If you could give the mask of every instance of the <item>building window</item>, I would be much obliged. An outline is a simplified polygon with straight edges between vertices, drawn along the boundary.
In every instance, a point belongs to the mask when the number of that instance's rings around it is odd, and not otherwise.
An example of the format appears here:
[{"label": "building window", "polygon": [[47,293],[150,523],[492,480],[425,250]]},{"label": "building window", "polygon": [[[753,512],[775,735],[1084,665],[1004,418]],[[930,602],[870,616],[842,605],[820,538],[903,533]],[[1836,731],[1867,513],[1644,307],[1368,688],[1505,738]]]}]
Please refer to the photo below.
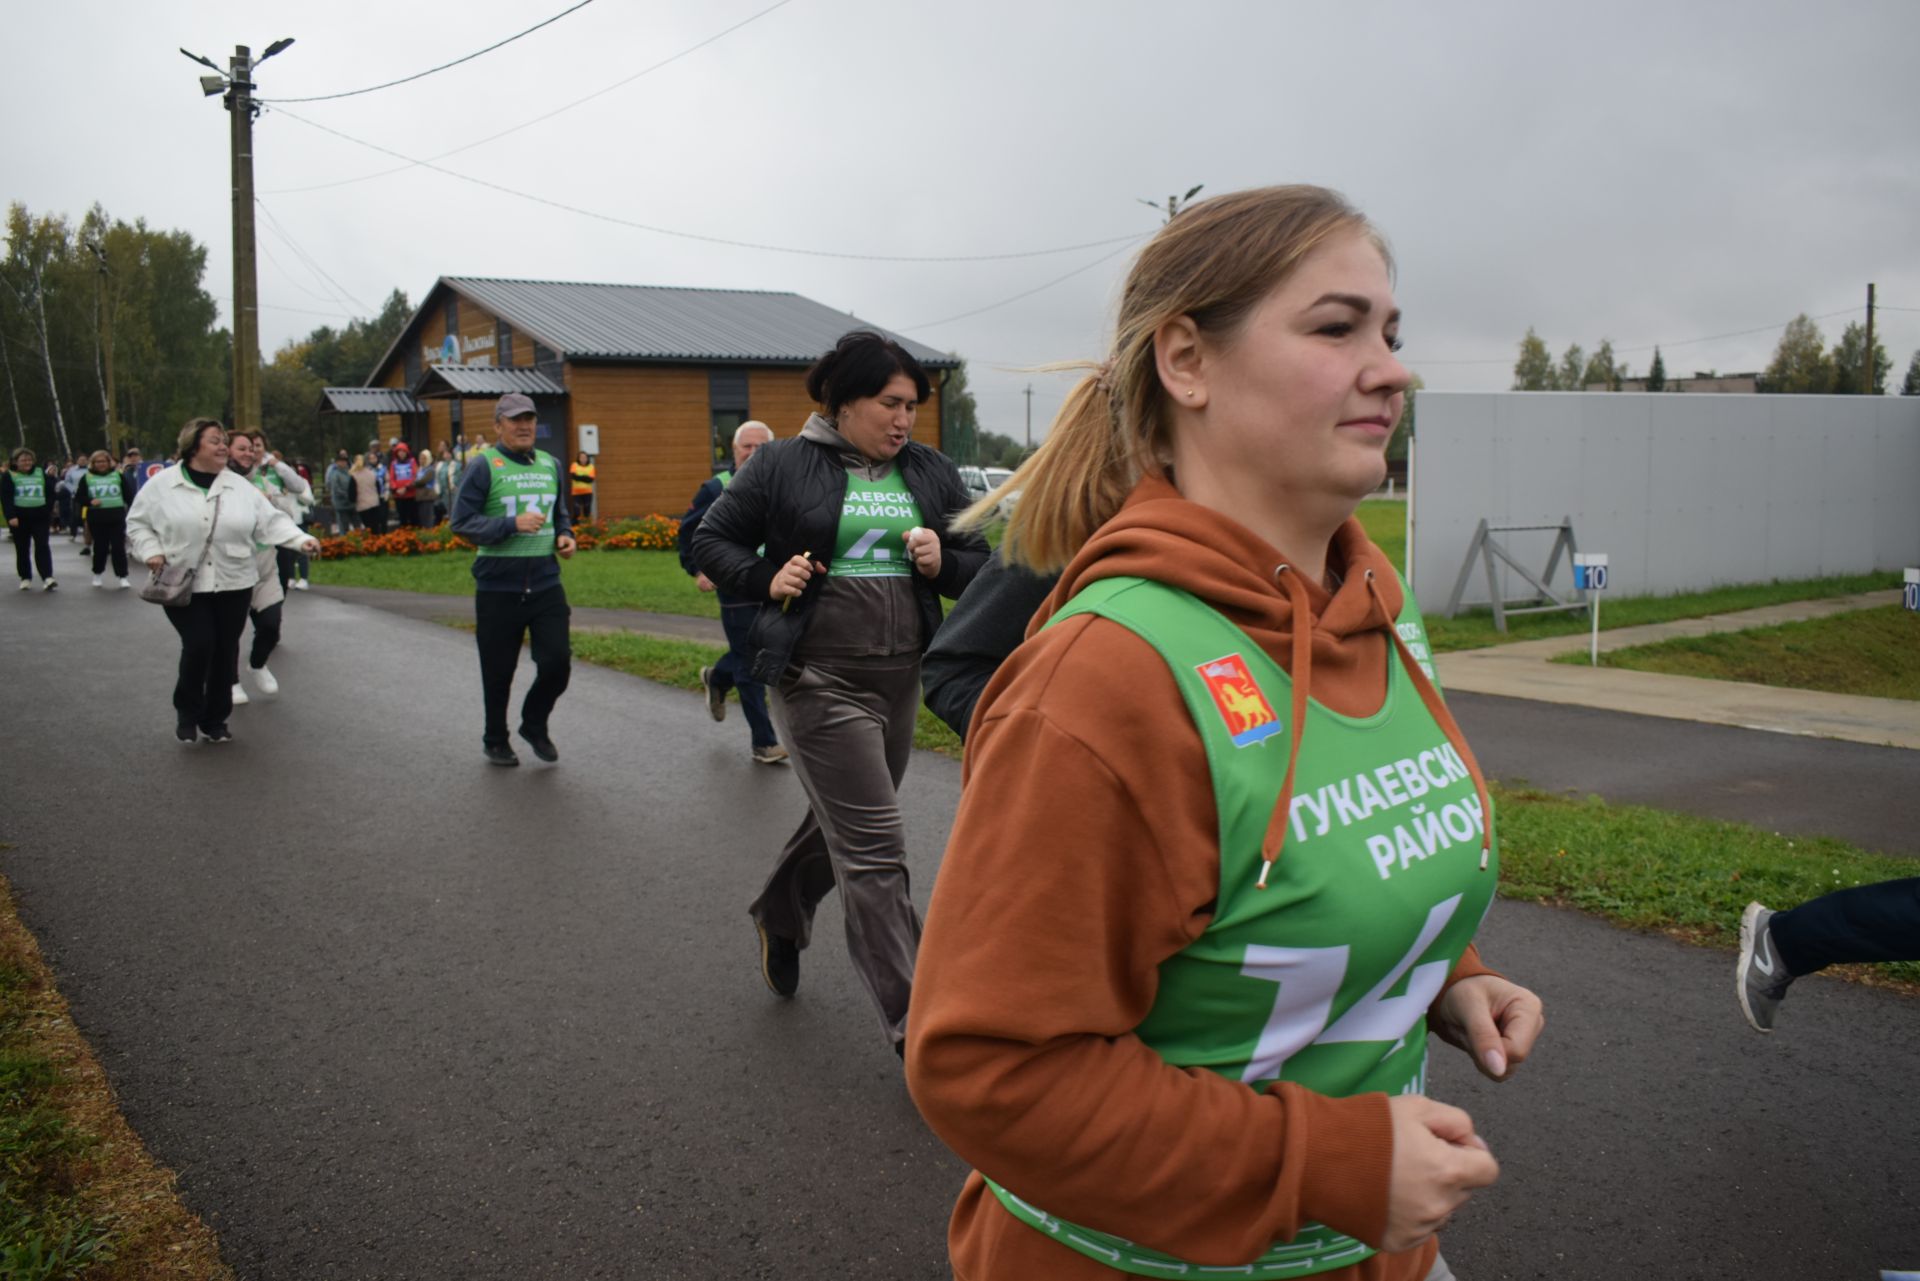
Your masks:
[{"label": "building window", "polygon": [[537,368],[558,364],[557,354],[550,348],[537,341],[533,345],[534,363]]},{"label": "building window", "polygon": [[404,355],[404,375],[406,388],[411,391],[417,388],[420,382],[422,373],[422,353],[417,345],[410,343]]},{"label": "building window", "polygon": [[745,371],[714,369],[709,376],[710,424],[712,455],[712,465],[717,468],[729,466],[732,458],[732,437],[735,430],[749,419],[748,377]]},{"label": "building window", "polygon": [[510,367],[513,363],[513,332],[511,326],[503,320],[498,320],[497,324],[496,337],[497,351],[496,364],[503,367]]},{"label": "building window", "polygon": [[464,440],[464,401],[457,397],[450,401],[449,405],[450,419],[450,433],[449,444],[458,445]]},{"label": "building window", "polygon": [[449,294],[445,307],[445,328],[448,335],[458,338],[459,330],[458,299],[457,295]]}]

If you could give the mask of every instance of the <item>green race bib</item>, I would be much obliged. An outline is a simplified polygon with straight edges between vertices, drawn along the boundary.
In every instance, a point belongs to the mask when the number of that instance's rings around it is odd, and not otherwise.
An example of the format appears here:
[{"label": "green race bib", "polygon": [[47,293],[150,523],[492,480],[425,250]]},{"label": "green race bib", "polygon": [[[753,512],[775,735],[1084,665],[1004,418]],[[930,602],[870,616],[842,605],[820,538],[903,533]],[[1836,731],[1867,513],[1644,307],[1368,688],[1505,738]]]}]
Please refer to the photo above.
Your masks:
[{"label": "green race bib", "polygon": [[536,449],[533,464],[520,464],[491,446],[480,452],[481,463],[489,468],[490,488],[483,511],[486,516],[513,518],[524,512],[537,512],[548,519],[537,533],[516,533],[502,543],[478,547],[479,556],[542,557],[555,554],[557,537],[553,517],[560,495],[557,465],[552,456]]},{"label": "green race bib", "polygon": [[104,509],[117,509],[126,507],[121,475],[117,472],[102,474],[89,472],[85,480],[92,506]]},{"label": "green race bib", "polygon": [[829,576],[844,577],[908,577],[914,572],[907,553],[904,538],[908,531],[922,524],[921,514],[898,468],[880,481],[868,481],[849,473]]},{"label": "green race bib", "polygon": [[14,489],[14,501],[17,506],[37,508],[46,506],[45,474],[37,469],[33,469],[25,473],[11,472]]}]

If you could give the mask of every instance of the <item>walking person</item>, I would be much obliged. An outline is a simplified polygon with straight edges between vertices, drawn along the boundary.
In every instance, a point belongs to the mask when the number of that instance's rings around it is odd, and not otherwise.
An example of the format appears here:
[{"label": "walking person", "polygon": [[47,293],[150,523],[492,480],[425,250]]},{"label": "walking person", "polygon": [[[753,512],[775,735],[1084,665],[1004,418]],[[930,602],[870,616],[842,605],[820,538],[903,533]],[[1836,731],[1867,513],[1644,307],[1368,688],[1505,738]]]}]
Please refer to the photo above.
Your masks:
[{"label": "walking person", "polygon": [[361,526],[377,536],[386,533],[386,511],[383,485],[377,466],[364,455],[354,458],[350,473],[354,488],[353,506],[356,520]]},{"label": "walking person", "polygon": [[[230,457],[230,464],[262,492],[273,505],[304,529],[306,512],[313,504],[312,488],[308,480],[270,448],[263,432],[250,430],[230,436],[230,452],[236,436],[246,436],[250,445],[244,470]],[[288,590],[305,590],[311,559],[306,553],[278,547],[275,551],[275,566],[282,595]]]},{"label": "walking person", "polygon": [[569,469],[570,493],[573,521],[576,526],[591,520],[593,515],[593,499],[597,471],[593,457],[583,450],[578,453],[574,462]]},{"label": "walking person", "polygon": [[807,372],[806,390],[826,412],[812,414],[798,437],[764,445],[705,513],[691,545],[694,564],[728,596],[761,602],[747,636],[751,676],[774,686],[772,717],[811,805],[749,910],[760,942],[763,979],[776,994],[790,998],[798,988],[800,952],[808,945],[815,908],[829,890],[840,889],[850,957],[877,1010],[883,1034],[897,1053],[904,1043],[921,923],[911,898],[898,790],[909,760],[918,704],[920,656],[941,621],[940,596],[958,597],[989,554],[984,539],[949,527],[969,499],[956,467],[941,453],[910,439],[918,406],[930,396],[930,380],[916,359],[897,343],[869,331],[847,334]]},{"label": "walking person", "polygon": [[130,502],[125,474],[115,468],[111,453],[100,448],[91,457],[88,470],[77,483],[75,497],[89,532],[92,557],[92,587],[104,588],[104,573],[110,559],[119,590],[129,588],[125,529],[127,512]]},{"label": "walking person", "polygon": [[[255,544],[254,559],[258,576],[248,601],[248,616],[254,631],[246,665],[261,693],[272,696],[279,692],[278,680],[265,665],[281,639],[287,585],[282,558],[289,554],[285,549],[263,542]],[[259,432],[241,431],[230,434],[228,469],[257,488],[274,507],[293,518],[276,496],[286,491],[270,485],[264,477],[274,471],[276,461],[266,454],[264,436]],[[239,674],[237,657],[231,700],[236,707],[252,701]],[[295,474],[290,480],[306,483]]]},{"label": "walking person", "polygon": [[344,537],[354,526],[354,491],[353,468],[348,451],[343,449],[338,451],[334,460],[326,470],[323,480],[326,489],[336,534]]},{"label": "walking person", "polygon": [[1385,450],[1411,379],[1396,357],[1399,325],[1384,242],[1356,210],[1321,188],[1281,186],[1195,203],[1157,233],[1129,272],[1110,358],[1072,391],[1038,453],[1008,482],[1022,487],[1001,545],[1010,565],[1062,579],[971,715],[963,793],[927,921],[907,1055],[908,1084],[929,1125],[973,1167],[948,1228],[954,1273],[974,1280],[1235,1274],[1391,1281],[1450,1278],[1434,1234],[1499,1168],[1467,1113],[1425,1098],[1428,1028],[1503,1081],[1529,1056],[1544,1022],[1539,998],[1482,966],[1471,941],[1497,883],[1494,817],[1479,768],[1425,668],[1424,627],[1410,594],[1352,513],[1386,474]]},{"label": "walking person", "polygon": [[722,623],[730,649],[716,664],[700,668],[699,676],[710,715],[715,722],[724,722],[728,691],[738,689],[742,710],[749,727],[751,759],[764,764],[781,764],[790,754],[781,746],[767,711],[764,685],[751,676],[748,635],[760,602],[719,592],[714,582],[701,572],[691,557],[692,540],[708,508],[723,493],[754,453],[773,439],[773,431],[764,423],[749,420],[736,429],[732,438],[733,470],[721,471],[700,486],[679,525],[678,548],[680,563],[702,592],[718,592]]},{"label": "walking person", "polygon": [[47,471],[39,467],[32,450],[22,447],[14,450],[9,457],[9,467],[0,480],[0,502],[14,547],[20,591],[31,589],[33,571],[37,567],[45,591],[56,590],[50,537],[53,514],[51,495],[53,491]]},{"label": "walking person", "polygon": [[213,744],[229,741],[232,688],[237,681],[238,645],[260,575],[256,552],[260,544],[317,550],[318,544],[246,480],[229,470],[227,433],[216,419],[192,418],[177,439],[179,464],[154,476],[135,499],[126,521],[130,552],[156,573],[170,563],[195,567],[192,596],[185,605],[164,607],[169,621],[180,637],[181,649],[173,698],[177,739],[190,744],[202,733]]},{"label": "walking person", "polygon": [[1771,910],[1754,901],[1744,909],[1739,932],[1740,948],[1736,971],[1736,993],[1747,1022],[1760,1033],[1772,1033],[1779,1005],[1793,981],[1836,964],[1920,960],[1920,878],[1902,878],[1830,892],[1788,910]]},{"label": "walking person", "polygon": [[570,681],[569,609],[558,562],[575,552],[559,460],[535,447],[538,426],[532,399],[520,393],[508,393],[496,405],[497,446],[479,451],[465,471],[455,501],[451,529],[478,548],[474,559],[476,640],[482,676],[484,712],[483,755],[494,766],[518,766],[508,734],[508,704],[523,642],[529,641],[536,676],[521,706],[518,733],[540,760],[551,763],[559,759],[548,728],[552,709]]}]

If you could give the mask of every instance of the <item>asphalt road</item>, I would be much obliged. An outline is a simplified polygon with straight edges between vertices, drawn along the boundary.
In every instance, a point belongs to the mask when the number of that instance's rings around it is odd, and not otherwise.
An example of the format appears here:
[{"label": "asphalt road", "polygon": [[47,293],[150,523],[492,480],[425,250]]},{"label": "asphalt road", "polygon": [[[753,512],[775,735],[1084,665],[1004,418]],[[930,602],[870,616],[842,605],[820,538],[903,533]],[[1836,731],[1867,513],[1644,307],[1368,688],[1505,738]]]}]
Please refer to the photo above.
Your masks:
[{"label": "asphalt road", "polygon": [[[929,1278],[945,1276],[943,1226],[964,1171],[921,1124],[839,942],[837,904],[828,900],[797,1001],[778,1002],[762,987],[744,907],[803,803],[791,773],[750,763],[744,725],[713,726],[696,696],[580,665],[553,721],[561,765],[494,770],[480,762],[476,660],[465,634],[308,594],[290,603],[279,697],[236,710],[229,747],[175,745],[168,696],[177,646],[160,610],[72,575],[57,595],[0,593],[0,662],[10,694],[0,776],[0,864],[133,1123],[246,1278]],[[1796,988],[1771,1039],[1748,1031],[1731,998],[1731,958],[1540,907],[1499,903],[1481,940],[1491,962],[1543,993],[1551,1023],[1538,1055],[1512,1084],[1485,1086],[1444,1046],[1436,1051],[1434,1095],[1470,1108],[1504,1164],[1503,1180],[1460,1215],[1445,1250],[1463,1278],[1873,1278],[1876,1267],[1920,1267],[1920,1118],[1909,1092],[1920,1049],[1920,1001],[1814,978]],[[958,790],[958,766],[925,754],[914,760],[904,795],[917,894],[924,904]]]}]

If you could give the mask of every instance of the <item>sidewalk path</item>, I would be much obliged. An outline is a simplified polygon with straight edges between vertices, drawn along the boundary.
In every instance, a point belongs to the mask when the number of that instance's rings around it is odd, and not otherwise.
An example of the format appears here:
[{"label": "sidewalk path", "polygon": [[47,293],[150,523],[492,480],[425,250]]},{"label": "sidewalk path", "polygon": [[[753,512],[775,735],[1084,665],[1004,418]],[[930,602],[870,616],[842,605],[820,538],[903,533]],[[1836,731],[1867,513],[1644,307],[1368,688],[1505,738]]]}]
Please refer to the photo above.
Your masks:
[{"label": "sidewalk path", "polygon": [[[1622,712],[1920,750],[1920,702],[1875,698],[1550,662],[1554,655],[1588,650],[1589,636],[1581,634],[1436,655],[1436,667],[1446,690],[1491,694]],[[1682,637],[1753,628],[1899,603],[1900,592],[1888,591],[1600,632],[1599,646],[1604,651]]]},{"label": "sidewalk path", "polygon": [[[964,1171],[921,1124],[845,958],[836,899],[828,898],[796,1001],[775,1001],[762,987],[744,908],[804,803],[791,772],[752,765],[742,725],[712,725],[698,696],[581,664],[553,720],[561,764],[491,770],[480,761],[478,679],[469,637],[308,592],[289,603],[281,695],[237,710],[231,746],[177,746],[167,700],[177,648],[161,612],[127,594],[81,589],[0,595],[0,665],[13,692],[0,771],[0,864],[129,1117],[246,1278],[470,1278],[943,1279],[945,1220]],[[1773,1038],[1751,1033],[1732,1001],[1731,957],[1535,906],[1497,903],[1482,939],[1490,962],[1543,993],[1551,1020],[1539,1054],[1511,1084],[1481,1085],[1448,1048],[1435,1049],[1434,1095],[1468,1107],[1504,1164],[1502,1181],[1466,1208],[1445,1242],[1466,1278],[1839,1280],[1920,1264],[1920,1112],[1911,1103],[1920,1000],[1816,978],[1795,989]],[[918,753],[903,795],[917,900],[926,902],[957,796],[958,763]]]}]

